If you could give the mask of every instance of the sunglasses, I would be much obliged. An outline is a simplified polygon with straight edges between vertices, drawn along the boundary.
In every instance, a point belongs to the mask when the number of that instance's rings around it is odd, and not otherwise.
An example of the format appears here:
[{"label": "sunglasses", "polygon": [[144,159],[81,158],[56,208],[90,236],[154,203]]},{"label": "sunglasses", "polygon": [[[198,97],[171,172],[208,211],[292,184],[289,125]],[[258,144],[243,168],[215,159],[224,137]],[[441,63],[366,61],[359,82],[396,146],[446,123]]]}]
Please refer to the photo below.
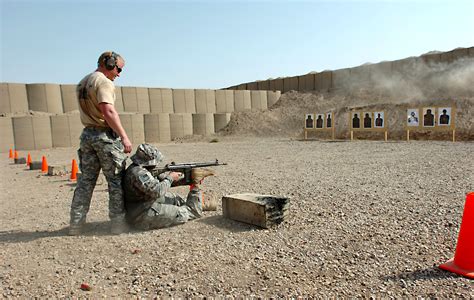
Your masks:
[{"label": "sunglasses", "polygon": [[122,72],[122,68],[121,68],[117,66],[116,65],[117,72],[120,73]]}]

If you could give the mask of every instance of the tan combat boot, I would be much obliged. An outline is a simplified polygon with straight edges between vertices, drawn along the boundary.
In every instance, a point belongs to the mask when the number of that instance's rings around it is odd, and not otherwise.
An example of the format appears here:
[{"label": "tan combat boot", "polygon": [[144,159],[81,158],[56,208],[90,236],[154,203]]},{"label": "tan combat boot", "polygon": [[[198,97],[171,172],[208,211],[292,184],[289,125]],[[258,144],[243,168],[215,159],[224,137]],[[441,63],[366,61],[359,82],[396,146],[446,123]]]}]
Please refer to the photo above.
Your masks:
[{"label": "tan combat boot", "polygon": [[211,169],[205,168],[196,168],[192,169],[192,179],[195,184],[200,184],[203,179],[209,176],[211,176],[215,175],[215,171]]}]

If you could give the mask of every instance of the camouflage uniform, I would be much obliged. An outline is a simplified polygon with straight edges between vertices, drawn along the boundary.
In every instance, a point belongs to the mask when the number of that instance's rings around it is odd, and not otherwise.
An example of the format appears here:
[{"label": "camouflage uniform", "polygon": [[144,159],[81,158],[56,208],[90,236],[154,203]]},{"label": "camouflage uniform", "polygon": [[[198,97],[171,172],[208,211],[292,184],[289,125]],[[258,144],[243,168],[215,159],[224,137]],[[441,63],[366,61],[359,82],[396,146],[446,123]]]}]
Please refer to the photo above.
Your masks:
[{"label": "camouflage uniform", "polygon": [[71,225],[82,225],[86,220],[86,216],[89,210],[92,194],[101,168],[108,182],[109,200],[109,217],[113,220],[123,220],[125,216],[123,197],[123,192],[121,184],[122,178],[122,172],[124,169],[126,156],[123,151],[123,146],[120,139],[116,135],[111,128],[85,127],[80,138],[80,148],[78,152],[81,175],[78,180],[71,206],[70,216],[70,220]]},{"label": "camouflage uniform", "polygon": [[[180,195],[169,192],[173,180],[170,175],[161,180],[154,177],[145,167],[148,166],[153,166],[157,163],[156,158],[161,161],[163,157],[159,151],[153,145],[143,144],[138,147],[137,154],[131,157],[133,164],[127,168],[123,181],[125,205],[127,213],[126,217],[128,222],[138,228],[144,230],[162,228],[185,223],[190,220],[198,218],[202,216],[202,198],[200,190],[198,186],[194,186],[187,195],[187,200],[183,199]],[[153,161],[147,163],[147,159],[137,157],[142,150],[153,153],[148,158]]]}]

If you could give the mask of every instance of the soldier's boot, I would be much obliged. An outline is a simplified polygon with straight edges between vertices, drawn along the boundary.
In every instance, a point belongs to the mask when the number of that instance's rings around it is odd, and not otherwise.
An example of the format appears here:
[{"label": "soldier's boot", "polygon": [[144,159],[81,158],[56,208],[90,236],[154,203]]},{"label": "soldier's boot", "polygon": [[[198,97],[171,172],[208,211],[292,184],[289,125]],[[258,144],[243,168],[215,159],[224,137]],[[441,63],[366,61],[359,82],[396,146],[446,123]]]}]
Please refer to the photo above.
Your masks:
[{"label": "soldier's boot", "polygon": [[192,169],[192,179],[194,184],[200,184],[203,179],[209,176],[211,176],[215,175],[215,171],[211,169],[205,168],[196,168]]},{"label": "soldier's boot", "polygon": [[124,217],[118,217],[111,219],[111,233],[115,235],[118,235],[126,232],[129,231],[129,226],[126,221]]},{"label": "soldier's boot", "polygon": [[68,230],[68,235],[72,236],[76,236],[81,234],[85,223],[86,223],[86,219],[85,218],[80,222],[76,224],[72,223],[71,223]]},{"label": "soldier's boot", "polygon": [[202,193],[202,203],[203,201],[202,210],[205,211],[216,211],[217,209],[218,199],[216,195],[212,192],[210,191],[206,191]]}]

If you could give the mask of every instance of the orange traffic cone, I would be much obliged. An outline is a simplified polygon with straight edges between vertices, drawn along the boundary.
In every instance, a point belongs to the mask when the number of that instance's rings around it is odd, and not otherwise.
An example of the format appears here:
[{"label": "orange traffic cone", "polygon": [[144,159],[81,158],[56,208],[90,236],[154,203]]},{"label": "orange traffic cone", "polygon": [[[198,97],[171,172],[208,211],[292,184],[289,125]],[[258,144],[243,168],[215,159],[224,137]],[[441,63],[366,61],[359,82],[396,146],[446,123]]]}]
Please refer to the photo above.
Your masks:
[{"label": "orange traffic cone", "polygon": [[467,195],[465,204],[464,211],[457,244],[454,258],[439,266],[442,269],[464,276],[471,279],[474,279],[474,192],[472,192]]},{"label": "orange traffic cone", "polygon": [[43,173],[47,173],[48,171],[48,166],[47,161],[45,156],[42,156],[42,171]]},{"label": "orange traffic cone", "polygon": [[31,166],[30,165],[32,161],[30,153],[28,153],[27,158],[27,166]]},{"label": "orange traffic cone", "polygon": [[9,153],[9,158],[12,159],[14,158],[13,150],[10,148]]},{"label": "orange traffic cone", "polygon": [[19,157],[19,155],[17,151],[15,149],[14,154],[14,159],[18,159]]},{"label": "orange traffic cone", "polygon": [[77,180],[77,177],[78,167],[75,159],[73,159],[72,162],[71,174],[70,179],[72,181]]}]

